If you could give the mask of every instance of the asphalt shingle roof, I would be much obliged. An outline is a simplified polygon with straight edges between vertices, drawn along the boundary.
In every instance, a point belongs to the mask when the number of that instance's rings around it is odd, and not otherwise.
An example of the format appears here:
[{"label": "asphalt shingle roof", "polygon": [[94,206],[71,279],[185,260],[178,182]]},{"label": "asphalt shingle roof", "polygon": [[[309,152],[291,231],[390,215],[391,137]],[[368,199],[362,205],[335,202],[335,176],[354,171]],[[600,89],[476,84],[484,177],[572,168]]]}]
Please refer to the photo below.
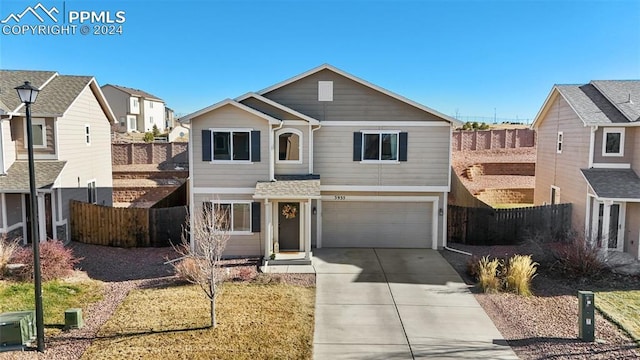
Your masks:
[{"label": "asphalt shingle roof", "polygon": [[598,197],[602,198],[617,199],[640,199],[640,179],[636,173],[631,169],[595,169],[581,169],[582,173],[589,184]]},{"label": "asphalt shingle roof", "polygon": [[320,180],[281,180],[283,181],[261,182],[257,182],[255,191],[254,198],[259,199],[284,198],[316,198],[320,197]]},{"label": "asphalt shingle roof", "polygon": [[630,121],[636,121],[640,120],[640,80],[601,80],[597,81],[592,81],[592,84],[616,106]]},{"label": "asphalt shingle roof", "polygon": [[[27,161],[15,161],[7,171],[7,174],[0,176],[0,192],[29,192],[29,174]],[[65,161],[35,161],[36,189],[51,188],[67,162]]]},{"label": "asphalt shingle roof", "polygon": [[41,88],[44,83],[57,73],[53,71],[34,71],[12,70],[0,70],[0,103],[4,106],[1,108],[7,112],[16,110],[21,104],[20,100],[15,89],[18,86],[23,85],[25,81],[29,81],[31,85],[37,88]]},{"label": "asphalt shingle roof", "polygon": [[111,86],[131,95],[142,97],[151,100],[157,100],[163,102],[164,102],[161,98],[139,89],[132,88],[116,85],[111,84],[107,84],[102,87],[107,86]]},{"label": "asphalt shingle roof", "polygon": [[594,125],[618,123],[627,123],[630,121],[591,84],[585,85],[556,85],[556,87],[573,108],[581,119],[585,122],[585,125]]}]

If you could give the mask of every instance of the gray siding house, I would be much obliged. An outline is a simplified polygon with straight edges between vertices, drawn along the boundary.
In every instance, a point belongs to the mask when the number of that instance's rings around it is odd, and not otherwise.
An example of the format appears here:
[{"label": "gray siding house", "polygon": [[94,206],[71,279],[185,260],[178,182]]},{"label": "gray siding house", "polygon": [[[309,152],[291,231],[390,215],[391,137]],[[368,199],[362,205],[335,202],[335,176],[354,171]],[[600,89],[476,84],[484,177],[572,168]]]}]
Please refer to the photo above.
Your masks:
[{"label": "gray siding house", "polygon": [[49,239],[69,240],[69,200],[76,200],[112,206],[112,186],[110,125],[115,119],[95,79],[89,76],[68,76],[49,71],[28,71],[0,70],[0,233],[13,237],[21,236],[24,242],[32,241],[26,237],[29,220],[29,195],[28,159],[25,135],[26,131],[25,110],[14,88],[27,82],[41,90],[32,109],[32,121],[34,141],[34,153],[38,207],[38,237],[40,242]]},{"label": "gray siding house", "polygon": [[640,80],[594,81],[580,85],[555,85],[532,124],[537,131],[538,141],[534,200],[536,204],[572,203],[572,225],[574,229],[602,249],[627,252],[640,260],[640,179],[637,174],[640,167]]},{"label": "gray siding house", "polygon": [[231,213],[229,221],[232,237],[227,245],[226,256],[254,255],[279,258],[282,253],[298,253],[305,261],[309,260],[312,247],[352,247],[441,248],[446,245],[446,218],[447,194],[450,188],[451,130],[456,120],[329,65],[323,65],[260,91],[225,100],[183,117],[180,121],[190,123],[190,212],[214,202],[225,206]]},{"label": "gray siding house", "polygon": [[161,132],[169,127],[167,121],[167,116],[173,118],[173,111],[168,112],[163,100],[151,94],[141,90],[117,85],[107,84],[101,87],[103,93],[113,113],[118,120],[118,126],[117,128],[119,132],[147,132],[152,131],[154,124]]}]

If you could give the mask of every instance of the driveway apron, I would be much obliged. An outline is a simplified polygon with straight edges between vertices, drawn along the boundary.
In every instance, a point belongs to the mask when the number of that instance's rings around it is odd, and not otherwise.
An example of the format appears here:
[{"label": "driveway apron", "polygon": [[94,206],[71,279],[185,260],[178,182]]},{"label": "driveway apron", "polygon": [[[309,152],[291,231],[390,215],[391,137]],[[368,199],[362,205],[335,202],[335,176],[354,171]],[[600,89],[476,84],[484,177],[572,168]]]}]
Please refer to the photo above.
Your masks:
[{"label": "driveway apron", "polygon": [[453,268],[435,250],[419,249],[322,248],[314,250],[313,264],[317,274],[316,307],[314,341],[314,359],[479,359],[518,359]]}]

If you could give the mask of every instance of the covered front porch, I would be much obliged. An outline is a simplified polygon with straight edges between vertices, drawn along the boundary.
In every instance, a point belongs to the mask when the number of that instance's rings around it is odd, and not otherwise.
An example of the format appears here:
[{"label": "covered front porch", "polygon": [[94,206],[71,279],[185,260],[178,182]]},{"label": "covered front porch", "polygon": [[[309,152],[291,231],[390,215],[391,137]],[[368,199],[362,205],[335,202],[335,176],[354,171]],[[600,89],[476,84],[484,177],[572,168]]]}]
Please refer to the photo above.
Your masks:
[{"label": "covered front porch", "polygon": [[260,182],[256,184],[254,199],[263,201],[265,219],[264,266],[310,265],[312,256],[311,249],[312,223],[312,215],[314,211],[311,201],[320,199],[320,181],[318,176],[314,175],[291,177],[285,180],[278,180],[267,182]]}]

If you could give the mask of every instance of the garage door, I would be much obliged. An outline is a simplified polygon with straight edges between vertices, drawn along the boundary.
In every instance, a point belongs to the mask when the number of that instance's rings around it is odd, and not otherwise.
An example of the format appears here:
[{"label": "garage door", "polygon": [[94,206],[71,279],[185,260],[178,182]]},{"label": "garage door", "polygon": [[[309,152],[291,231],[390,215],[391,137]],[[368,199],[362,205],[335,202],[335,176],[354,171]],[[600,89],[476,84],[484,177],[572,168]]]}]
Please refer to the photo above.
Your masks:
[{"label": "garage door", "polygon": [[432,202],[368,202],[326,201],[322,203],[322,247],[387,247],[410,248],[431,248]]}]

